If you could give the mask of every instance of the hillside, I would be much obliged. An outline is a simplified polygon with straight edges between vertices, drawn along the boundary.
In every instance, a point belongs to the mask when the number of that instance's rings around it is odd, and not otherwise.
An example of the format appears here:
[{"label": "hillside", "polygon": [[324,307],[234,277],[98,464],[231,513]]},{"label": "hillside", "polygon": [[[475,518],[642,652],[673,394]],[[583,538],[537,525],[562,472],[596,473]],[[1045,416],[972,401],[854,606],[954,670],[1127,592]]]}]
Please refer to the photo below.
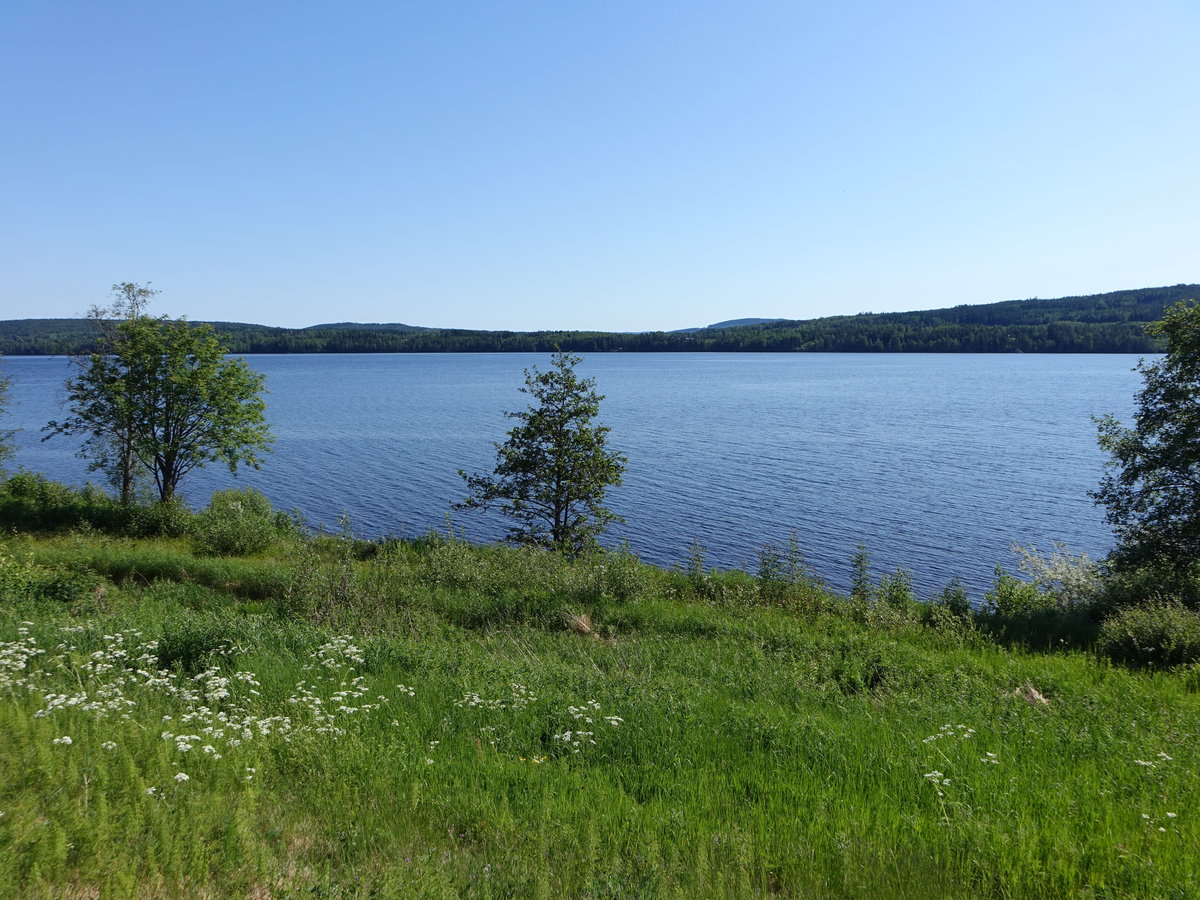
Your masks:
[{"label": "hillside", "polygon": [[[402,324],[333,323],[293,329],[224,322],[212,323],[233,353],[437,352],[546,352],[556,347],[578,352],[954,352],[1144,353],[1157,351],[1156,343],[1144,333],[1144,325],[1161,317],[1166,307],[1182,299],[1200,299],[1200,284],[1180,285],[1054,299],[1031,299],[899,313],[870,313],[805,320],[752,320],[750,325],[733,319],[707,328],[674,332],[623,333],[588,331],[549,331],[523,332],[425,328]],[[95,326],[86,319],[26,319],[0,321],[0,353],[15,355],[53,355],[86,351],[95,347]]]}]

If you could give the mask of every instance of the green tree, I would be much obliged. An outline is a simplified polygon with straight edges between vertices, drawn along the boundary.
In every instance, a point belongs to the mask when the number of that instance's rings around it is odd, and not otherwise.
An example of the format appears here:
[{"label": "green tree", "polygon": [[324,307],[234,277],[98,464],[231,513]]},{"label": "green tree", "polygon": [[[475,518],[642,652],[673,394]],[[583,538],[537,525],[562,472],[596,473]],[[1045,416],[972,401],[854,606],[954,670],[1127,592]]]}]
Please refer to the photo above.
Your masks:
[{"label": "green tree", "polygon": [[459,470],[471,493],[466,500],[454,506],[461,509],[486,509],[494,505],[517,523],[509,531],[508,540],[576,554],[596,547],[596,536],[620,517],[602,505],[608,487],[620,484],[627,460],[622,454],[607,448],[608,427],[592,424],[604,395],[596,394],[594,379],[578,379],[574,369],[582,358],[556,350],[549,371],[526,370],[523,391],[537,402],[522,411],[505,413],[519,422],[503,444],[496,443],[497,461],[492,475],[471,475]]},{"label": "green tree", "polygon": [[1141,361],[1137,367],[1145,382],[1137,396],[1133,427],[1125,428],[1112,415],[1097,419],[1100,446],[1108,453],[1107,472],[1093,498],[1106,508],[1106,516],[1119,541],[1110,561],[1117,569],[1163,564],[1180,572],[1200,560],[1200,308],[1190,301],[1172,306],[1160,321],[1147,327],[1149,334],[1166,339],[1166,354],[1155,362]]},{"label": "green tree", "polygon": [[[128,506],[133,502],[140,474],[142,478],[149,477],[139,465],[133,446],[133,422],[128,419],[124,421],[113,420],[104,437],[94,436],[89,439],[89,454],[92,459],[91,469],[105,472],[109,481],[117,490],[122,504]],[[144,315],[146,306],[161,291],[133,282],[112,284],[110,305],[106,306],[95,305],[89,309],[86,318],[93,323],[100,335],[102,352],[111,352],[118,346],[122,336],[119,325]],[[85,368],[90,364],[91,355],[83,355],[76,358],[78,364]],[[128,408],[124,408],[124,412],[133,412]]]},{"label": "green tree", "polygon": [[257,468],[271,439],[264,419],[263,376],[251,370],[244,360],[228,358],[210,326],[144,315],[138,307],[126,319],[116,322],[106,343],[107,353],[88,356],[78,375],[66,381],[69,417],[46,427],[52,434],[86,434],[80,455],[91,459],[93,468],[118,474],[123,491],[132,485],[125,468],[126,456],[152,478],[160,502],[172,500],[184,476],[214,460],[224,462],[235,474],[240,463]]},{"label": "green tree", "polygon": [[[0,429],[0,471],[3,471],[3,465],[6,459],[10,457],[14,451],[12,444],[13,430]],[[8,395],[11,383],[9,379],[0,371],[0,416],[4,415],[7,410],[9,400]]]}]

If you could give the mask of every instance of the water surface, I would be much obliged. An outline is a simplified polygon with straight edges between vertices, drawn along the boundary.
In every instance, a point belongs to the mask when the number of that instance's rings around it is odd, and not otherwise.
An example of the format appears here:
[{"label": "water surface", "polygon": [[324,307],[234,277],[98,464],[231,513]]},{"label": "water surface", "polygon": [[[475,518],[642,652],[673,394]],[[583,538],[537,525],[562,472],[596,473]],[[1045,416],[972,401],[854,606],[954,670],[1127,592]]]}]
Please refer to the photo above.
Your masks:
[{"label": "water surface", "polygon": [[[1111,412],[1127,417],[1140,381],[1131,356],[1083,355],[748,354],[595,354],[579,366],[606,396],[599,420],[612,428],[610,443],[630,458],[624,484],[611,492],[611,505],[628,523],[611,529],[607,543],[626,541],[645,560],[668,565],[684,561],[691,541],[700,541],[712,566],[754,568],[760,547],[795,534],[813,566],[836,587],[848,584],[850,556],[860,541],[870,547],[876,571],[909,567],[920,592],[931,593],[957,574],[979,595],[997,563],[1012,565],[1011,542],[1044,546],[1058,540],[1098,557],[1111,549],[1111,534],[1088,496],[1103,471],[1091,416]],[[301,509],[310,521],[331,526],[344,511],[359,534],[413,536],[444,527],[451,502],[464,496],[457,470],[486,471],[494,464],[494,448],[512,425],[502,412],[523,407],[522,369],[548,360],[536,354],[254,355],[245,359],[268,378],[268,417],[277,440],[261,471],[248,470],[235,482],[255,485],[279,507]],[[63,413],[59,404],[70,363],[64,358],[8,357],[2,364],[14,383],[8,427],[21,427],[16,464],[77,485],[90,477],[69,438],[40,442],[42,425]],[[502,518],[455,512],[454,524],[476,540],[494,540],[505,532]],[[184,483],[189,500],[202,506],[212,489],[236,483],[214,468]]]}]

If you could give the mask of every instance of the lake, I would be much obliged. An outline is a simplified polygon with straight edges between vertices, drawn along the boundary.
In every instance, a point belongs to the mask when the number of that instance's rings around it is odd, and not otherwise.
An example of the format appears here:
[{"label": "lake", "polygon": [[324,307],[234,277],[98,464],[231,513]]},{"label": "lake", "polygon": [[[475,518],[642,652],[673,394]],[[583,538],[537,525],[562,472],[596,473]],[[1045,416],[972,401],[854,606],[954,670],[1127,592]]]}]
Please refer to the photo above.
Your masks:
[{"label": "lake", "polygon": [[[859,542],[868,545],[876,572],[908,567],[920,594],[931,594],[959,575],[977,598],[991,582],[994,565],[1015,566],[1012,542],[1046,548],[1055,540],[1098,557],[1112,549],[1111,533],[1088,496],[1103,472],[1092,416],[1111,412],[1128,419],[1140,381],[1132,355],[811,354],[598,354],[587,357],[577,370],[606,395],[598,421],[611,426],[610,445],[630,458],[624,484],[612,490],[609,505],[628,520],[609,531],[606,544],[626,543],[646,561],[670,566],[685,561],[693,540],[703,545],[708,565],[754,569],[761,546],[796,535],[811,565],[836,588],[848,586],[851,556]],[[311,523],[332,527],[345,512],[357,534],[414,536],[446,526],[450,503],[465,496],[457,470],[488,471],[494,463],[494,448],[513,424],[502,413],[524,407],[523,368],[547,364],[548,356],[531,354],[356,354],[247,356],[248,364],[267,375],[268,417],[277,440],[261,471],[246,470],[236,481],[215,468],[200,472],[183,484],[192,505],[203,505],[214,488],[247,483],[263,491],[277,507],[300,509]],[[21,428],[13,464],[77,485],[90,477],[70,438],[42,442],[40,428],[57,416],[70,361],[60,357],[7,357],[2,366],[13,382],[5,428]],[[494,540],[504,533],[505,521],[497,516],[456,511],[452,525],[474,540]]]}]

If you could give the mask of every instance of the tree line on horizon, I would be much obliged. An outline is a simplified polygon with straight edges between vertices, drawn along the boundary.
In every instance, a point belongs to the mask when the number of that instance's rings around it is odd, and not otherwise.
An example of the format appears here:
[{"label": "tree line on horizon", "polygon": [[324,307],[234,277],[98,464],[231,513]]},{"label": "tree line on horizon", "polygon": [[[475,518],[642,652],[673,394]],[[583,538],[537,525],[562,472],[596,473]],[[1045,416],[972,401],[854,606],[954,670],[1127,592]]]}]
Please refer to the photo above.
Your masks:
[{"label": "tree line on horizon", "polygon": [[[1162,350],[1162,340],[1144,329],[1176,302],[1200,296],[1200,285],[1178,285],[1047,300],[1038,298],[901,313],[865,313],[808,320],[781,320],[749,325],[680,332],[625,333],[593,331],[548,331],[526,332],[423,328],[415,326],[343,323],[292,329],[240,323],[209,323],[229,352],[240,354],[309,353],[486,352],[550,352],[556,349],[579,353],[614,352],[702,352],[1153,353]],[[0,353],[11,355],[68,355],[95,351],[104,343],[101,327],[93,318],[0,320]]]}]

